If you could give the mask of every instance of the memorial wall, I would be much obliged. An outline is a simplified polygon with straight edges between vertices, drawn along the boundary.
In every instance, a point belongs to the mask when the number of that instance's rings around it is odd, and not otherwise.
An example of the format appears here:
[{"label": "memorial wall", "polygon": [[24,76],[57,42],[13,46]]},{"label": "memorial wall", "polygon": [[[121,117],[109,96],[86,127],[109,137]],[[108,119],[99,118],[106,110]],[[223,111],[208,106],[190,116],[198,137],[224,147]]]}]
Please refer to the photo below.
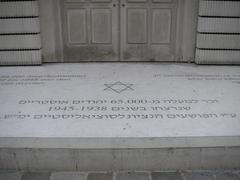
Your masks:
[{"label": "memorial wall", "polygon": [[238,66],[202,66],[149,63],[94,63],[62,64],[58,63],[41,66],[27,67],[1,67],[0,78],[0,169],[5,170],[11,169],[32,171],[37,170],[45,171],[54,170],[72,171],[79,170],[89,171],[104,170],[175,170],[231,169],[240,167],[240,95],[240,71]]}]

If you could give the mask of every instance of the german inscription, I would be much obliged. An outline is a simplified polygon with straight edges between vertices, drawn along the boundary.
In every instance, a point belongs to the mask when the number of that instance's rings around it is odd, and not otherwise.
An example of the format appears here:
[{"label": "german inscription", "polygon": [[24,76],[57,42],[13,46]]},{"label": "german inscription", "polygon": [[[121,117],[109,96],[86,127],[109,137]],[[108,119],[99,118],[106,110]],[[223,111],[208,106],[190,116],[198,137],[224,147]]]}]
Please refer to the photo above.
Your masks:
[{"label": "german inscription", "polygon": [[0,86],[4,86],[15,85],[19,86],[34,85],[42,85],[55,82],[65,82],[74,80],[79,79],[85,79],[86,77],[86,75],[76,74],[77,75],[69,74],[53,74],[43,75],[39,75],[35,74],[37,75],[0,75]]},{"label": "german inscription", "polygon": [[240,74],[153,74],[154,78],[172,79],[173,78],[185,79],[185,80],[197,82],[198,81],[210,81],[227,82],[231,82],[235,84],[240,84]]}]

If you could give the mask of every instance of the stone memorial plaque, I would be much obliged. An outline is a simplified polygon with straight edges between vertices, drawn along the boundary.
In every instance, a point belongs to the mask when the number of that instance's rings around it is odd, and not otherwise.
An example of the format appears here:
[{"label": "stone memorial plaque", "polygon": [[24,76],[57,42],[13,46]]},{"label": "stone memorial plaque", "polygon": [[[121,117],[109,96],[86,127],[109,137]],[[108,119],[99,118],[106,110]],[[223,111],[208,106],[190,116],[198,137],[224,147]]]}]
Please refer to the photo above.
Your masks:
[{"label": "stone memorial plaque", "polygon": [[50,65],[39,67],[4,67],[0,69],[0,147],[30,147],[53,148],[57,147],[72,148],[122,148],[126,147],[133,148],[147,147],[151,148],[166,147],[205,147],[235,145],[240,145],[240,69],[236,67],[219,67],[215,66],[207,67],[188,65],[128,64],[68,64]]}]

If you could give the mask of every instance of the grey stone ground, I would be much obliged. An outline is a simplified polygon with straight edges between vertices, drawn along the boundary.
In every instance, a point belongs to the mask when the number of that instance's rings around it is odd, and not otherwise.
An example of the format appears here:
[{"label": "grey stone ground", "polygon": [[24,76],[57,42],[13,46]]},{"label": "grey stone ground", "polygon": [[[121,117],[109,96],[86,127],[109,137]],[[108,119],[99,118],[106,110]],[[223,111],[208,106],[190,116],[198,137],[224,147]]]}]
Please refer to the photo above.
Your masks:
[{"label": "grey stone ground", "polygon": [[0,172],[0,180],[240,180],[240,170],[236,171],[206,171],[172,172],[38,172],[34,173],[20,172]]}]

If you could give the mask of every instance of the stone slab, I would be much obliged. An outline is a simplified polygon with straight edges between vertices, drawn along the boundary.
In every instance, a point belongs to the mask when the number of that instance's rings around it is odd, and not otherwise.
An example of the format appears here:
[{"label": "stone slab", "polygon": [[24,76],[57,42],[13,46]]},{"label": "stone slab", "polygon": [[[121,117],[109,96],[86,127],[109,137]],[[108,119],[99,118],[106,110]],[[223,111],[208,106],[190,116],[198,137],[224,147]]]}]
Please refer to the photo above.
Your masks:
[{"label": "stone slab", "polygon": [[117,180],[150,180],[150,174],[147,172],[125,172],[117,174]]},{"label": "stone slab", "polygon": [[87,180],[113,180],[113,173],[89,173],[87,177]]},{"label": "stone slab", "polygon": [[178,172],[155,172],[151,173],[152,180],[181,180],[182,178],[181,179],[181,174]]},{"label": "stone slab", "polygon": [[0,67],[0,148],[79,148],[84,149],[95,148],[99,149],[110,148],[162,148],[207,147],[240,146],[240,68],[236,66],[204,66],[149,63],[144,64],[132,63],[101,63],[92,64],[87,63],[83,64],[49,64],[38,67]]},{"label": "stone slab", "polygon": [[185,180],[214,180],[216,179],[214,174],[213,174],[209,172],[203,172],[195,173],[197,172],[194,172],[190,173],[186,173],[185,176]]},{"label": "stone slab", "polygon": [[21,172],[0,172],[0,180],[21,180],[22,174]]},{"label": "stone slab", "polygon": [[48,173],[24,173],[21,179],[22,180],[50,180],[50,175],[52,174]]},{"label": "stone slab", "polygon": [[228,172],[218,172],[220,173],[216,173],[217,180],[239,180],[240,178],[236,173]]},{"label": "stone slab", "polygon": [[85,180],[86,178],[86,174],[85,174],[81,172],[55,172],[57,173],[52,173],[50,180]]}]

